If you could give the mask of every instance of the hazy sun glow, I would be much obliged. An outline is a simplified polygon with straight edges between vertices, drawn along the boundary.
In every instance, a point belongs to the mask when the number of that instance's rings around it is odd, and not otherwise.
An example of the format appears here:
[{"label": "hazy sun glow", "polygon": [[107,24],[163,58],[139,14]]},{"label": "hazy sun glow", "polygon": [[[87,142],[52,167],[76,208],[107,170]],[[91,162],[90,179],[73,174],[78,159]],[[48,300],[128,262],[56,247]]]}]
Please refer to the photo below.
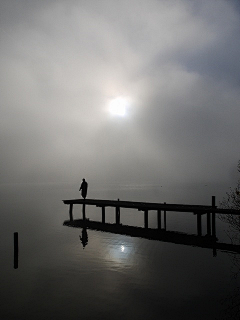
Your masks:
[{"label": "hazy sun glow", "polygon": [[128,102],[126,98],[121,97],[117,97],[117,98],[111,100],[109,104],[109,110],[111,114],[119,116],[125,116],[127,107],[128,106]]}]

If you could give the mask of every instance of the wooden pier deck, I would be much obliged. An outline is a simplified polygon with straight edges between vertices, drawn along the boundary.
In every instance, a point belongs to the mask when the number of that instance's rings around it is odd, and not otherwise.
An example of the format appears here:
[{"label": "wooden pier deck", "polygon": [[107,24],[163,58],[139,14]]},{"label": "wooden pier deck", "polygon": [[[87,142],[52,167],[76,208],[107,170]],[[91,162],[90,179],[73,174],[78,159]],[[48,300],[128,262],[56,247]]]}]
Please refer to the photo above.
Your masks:
[{"label": "wooden pier deck", "polygon": [[152,210],[162,210],[178,212],[192,212],[196,213],[199,212],[203,214],[208,212],[212,212],[222,214],[229,214],[240,215],[240,211],[238,210],[224,209],[216,207],[213,199],[212,205],[196,205],[180,204],[158,203],[144,202],[112,200],[92,199],[73,199],[71,200],[63,200],[63,203],[68,205],[79,204],[92,205],[98,207],[114,207],[136,209],[139,211]]}]

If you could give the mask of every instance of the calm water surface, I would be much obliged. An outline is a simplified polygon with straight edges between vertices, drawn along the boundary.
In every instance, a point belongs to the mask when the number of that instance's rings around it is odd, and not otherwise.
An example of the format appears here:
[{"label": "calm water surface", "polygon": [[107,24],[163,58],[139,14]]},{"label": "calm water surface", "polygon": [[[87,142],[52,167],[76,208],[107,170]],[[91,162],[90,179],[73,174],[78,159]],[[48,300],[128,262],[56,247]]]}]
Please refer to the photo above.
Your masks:
[{"label": "calm water surface", "polygon": [[[88,243],[84,250],[80,238],[82,230],[63,226],[63,222],[68,219],[68,207],[62,204],[62,199],[79,197],[78,192],[68,186],[46,185],[17,185],[1,187],[1,240],[0,244],[1,260],[1,280],[0,319],[145,319],[239,319],[233,307],[237,303],[239,313],[239,265],[234,263],[234,255],[218,252],[214,258],[212,250],[184,246],[88,230]],[[184,189],[180,194],[175,193],[175,200],[171,191],[148,187],[129,187],[123,188],[97,188],[89,192],[89,198],[100,198],[162,202],[167,201],[185,203],[209,204],[211,195],[202,203],[200,195],[188,199],[189,195],[184,197]],[[173,214],[168,217],[169,229],[194,233],[196,232],[196,220],[192,214],[186,214],[181,218]],[[123,211],[121,215],[121,223],[139,226],[143,225],[143,214],[136,211]],[[18,268],[14,270],[13,247],[13,232],[19,232],[19,255]],[[100,220],[101,216],[100,208],[87,207],[87,216]],[[224,227],[218,220],[217,225],[219,238],[230,241],[224,233]],[[114,209],[107,208],[106,218],[109,223],[114,221]],[[74,209],[74,218],[81,218],[81,207],[77,205]],[[156,226],[156,215],[150,212],[150,227]],[[163,198],[159,199],[162,191]]]}]

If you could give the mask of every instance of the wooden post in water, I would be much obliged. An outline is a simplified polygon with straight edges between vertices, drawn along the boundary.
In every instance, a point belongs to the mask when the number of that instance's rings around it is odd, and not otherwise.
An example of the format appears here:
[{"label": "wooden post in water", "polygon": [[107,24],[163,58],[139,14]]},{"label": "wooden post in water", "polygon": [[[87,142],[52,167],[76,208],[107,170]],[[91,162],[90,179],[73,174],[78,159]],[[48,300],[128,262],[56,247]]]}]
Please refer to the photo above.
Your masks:
[{"label": "wooden post in water", "polygon": [[69,208],[69,215],[70,221],[73,221],[73,205],[74,204],[70,203]]},{"label": "wooden post in water", "polygon": [[83,220],[87,219],[86,218],[85,209],[85,203],[83,203],[82,210]]},{"label": "wooden post in water", "polygon": [[[120,224],[120,209],[117,205],[116,208],[116,224]],[[119,199],[118,200],[119,202]]]},{"label": "wooden post in water", "polygon": [[[164,210],[164,228],[166,231],[166,210]],[[163,203],[166,204],[166,202]]]},{"label": "wooden post in water", "polygon": [[[212,212],[212,235],[215,239],[216,235],[216,216],[215,212]],[[212,207],[215,208],[216,208],[215,203],[215,196],[212,196]]]},{"label": "wooden post in water", "polygon": [[17,269],[18,267],[18,232],[14,232],[14,269]]},{"label": "wooden post in water", "polygon": [[144,210],[144,226],[147,230],[148,226],[148,210]]},{"label": "wooden post in water", "polygon": [[160,231],[161,229],[161,210],[158,210],[157,213],[158,228]]},{"label": "wooden post in water", "polygon": [[106,207],[102,206],[102,223],[105,223],[105,208]]},{"label": "wooden post in water", "polygon": [[202,236],[202,231],[201,216],[201,212],[198,212],[197,215],[197,232],[198,236]]}]

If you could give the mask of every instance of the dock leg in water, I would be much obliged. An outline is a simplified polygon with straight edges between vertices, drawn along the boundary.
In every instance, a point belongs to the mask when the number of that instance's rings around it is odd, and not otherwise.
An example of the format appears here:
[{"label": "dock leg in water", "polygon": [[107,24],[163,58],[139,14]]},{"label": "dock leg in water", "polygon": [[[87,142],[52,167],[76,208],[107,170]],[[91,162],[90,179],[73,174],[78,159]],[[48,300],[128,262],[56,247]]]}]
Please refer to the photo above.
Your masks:
[{"label": "dock leg in water", "polygon": [[87,219],[86,218],[85,209],[85,203],[83,203],[82,212],[83,216],[83,220]]},{"label": "dock leg in water", "polygon": [[14,269],[17,269],[18,267],[18,232],[14,232]]},{"label": "dock leg in water", "polygon": [[69,215],[70,221],[73,221],[73,206],[72,202],[69,206]]},{"label": "dock leg in water", "polygon": [[144,213],[144,226],[147,230],[148,226],[148,210],[145,210]]},{"label": "dock leg in water", "polygon": [[103,205],[102,210],[102,222],[104,225],[105,221],[105,208]]},{"label": "dock leg in water", "polygon": [[160,231],[161,229],[161,210],[158,210],[157,213],[158,228]]}]

